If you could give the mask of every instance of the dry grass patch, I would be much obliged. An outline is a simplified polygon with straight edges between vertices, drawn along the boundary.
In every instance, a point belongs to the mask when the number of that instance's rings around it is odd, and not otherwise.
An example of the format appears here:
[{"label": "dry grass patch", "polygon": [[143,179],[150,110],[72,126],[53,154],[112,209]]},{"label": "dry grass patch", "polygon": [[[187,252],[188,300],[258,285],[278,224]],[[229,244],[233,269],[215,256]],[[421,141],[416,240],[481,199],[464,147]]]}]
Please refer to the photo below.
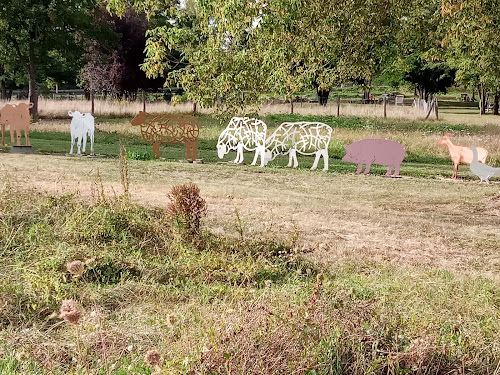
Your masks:
[{"label": "dry grass patch", "polygon": [[[239,213],[244,237],[280,238],[298,234],[301,246],[315,250],[310,256],[323,263],[331,264],[343,259],[370,259],[394,264],[425,265],[483,273],[499,271],[500,256],[498,252],[500,219],[496,213],[495,198],[498,194],[498,183],[487,185],[472,182],[410,178],[395,180],[372,176],[326,174],[321,172],[264,170],[248,167],[242,168],[219,165],[191,165],[175,163],[141,162],[130,161],[130,192],[132,201],[147,205],[164,207],[167,201],[166,192],[170,186],[190,181],[197,183],[208,204],[208,220],[213,231],[224,235],[239,236],[235,207]],[[91,160],[57,157],[2,155],[2,171],[14,185],[31,187],[34,180],[38,189],[56,193],[78,192],[84,197],[90,197],[93,178],[98,168],[105,191],[111,195],[121,193],[118,164],[116,160]],[[29,169],[31,180],[26,180],[24,171]]]}]

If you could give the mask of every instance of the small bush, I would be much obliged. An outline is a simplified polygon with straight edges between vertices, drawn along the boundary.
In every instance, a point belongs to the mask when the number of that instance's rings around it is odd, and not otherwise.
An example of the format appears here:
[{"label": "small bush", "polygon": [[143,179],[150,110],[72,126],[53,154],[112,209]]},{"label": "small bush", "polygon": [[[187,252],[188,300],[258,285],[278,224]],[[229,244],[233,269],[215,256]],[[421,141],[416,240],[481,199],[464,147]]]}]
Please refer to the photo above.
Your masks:
[{"label": "small bush", "polygon": [[156,159],[153,156],[152,152],[145,152],[131,151],[127,151],[127,159],[132,160],[138,160],[143,161],[152,160]]},{"label": "small bush", "polygon": [[166,211],[167,215],[181,231],[185,235],[190,237],[197,236],[200,230],[200,224],[201,220],[207,213],[207,208],[206,201],[200,197],[200,191],[197,185],[192,183],[174,186],[173,187],[167,196],[171,200],[167,205]]}]

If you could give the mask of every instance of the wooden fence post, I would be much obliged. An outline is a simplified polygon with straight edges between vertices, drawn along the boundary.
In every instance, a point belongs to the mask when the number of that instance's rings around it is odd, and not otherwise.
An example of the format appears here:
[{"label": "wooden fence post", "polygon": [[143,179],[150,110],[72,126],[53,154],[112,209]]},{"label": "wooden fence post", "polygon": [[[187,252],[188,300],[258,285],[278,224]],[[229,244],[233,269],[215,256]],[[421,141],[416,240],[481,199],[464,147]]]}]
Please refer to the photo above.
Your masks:
[{"label": "wooden fence post", "polygon": [[387,118],[387,99],[385,95],[383,98],[384,114],[384,118]]},{"label": "wooden fence post", "polygon": [[340,95],[338,95],[337,98],[337,117],[340,117]]}]

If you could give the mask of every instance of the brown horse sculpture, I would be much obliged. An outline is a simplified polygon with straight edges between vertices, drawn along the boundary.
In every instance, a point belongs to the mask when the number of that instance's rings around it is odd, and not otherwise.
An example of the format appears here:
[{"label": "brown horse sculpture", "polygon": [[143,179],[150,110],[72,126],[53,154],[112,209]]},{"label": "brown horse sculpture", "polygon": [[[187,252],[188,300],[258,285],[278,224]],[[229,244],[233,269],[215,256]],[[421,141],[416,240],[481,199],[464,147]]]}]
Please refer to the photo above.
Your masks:
[{"label": "brown horse sculpture", "polygon": [[199,136],[199,122],[197,118],[191,115],[171,114],[149,114],[142,111],[130,122],[134,126],[140,126],[142,136],[145,141],[153,143],[153,155],[156,159],[160,157],[160,143],[172,143],[170,144],[184,143],[186,148],[186,160],[197,160],[197,140]]}]

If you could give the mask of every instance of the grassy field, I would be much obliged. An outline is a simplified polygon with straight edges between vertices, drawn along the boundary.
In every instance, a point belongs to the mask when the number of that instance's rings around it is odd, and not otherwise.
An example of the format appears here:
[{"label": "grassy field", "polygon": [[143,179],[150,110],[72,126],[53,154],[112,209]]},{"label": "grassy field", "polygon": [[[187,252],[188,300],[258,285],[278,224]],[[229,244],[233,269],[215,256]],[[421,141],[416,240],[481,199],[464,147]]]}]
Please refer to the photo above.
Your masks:
[{"label": "grassy field", "polygon": [[[137,130],[125,120],[99,120],[95,151],[106,158],[69,157],[69,120],[44,120],[33,126],[32,141],[39,155],[0,154],[0,364],[0,374],[333,374],[496,374],[500,373],[500,193],[498,179],[491,185],[479,184],[465,165],[461,167],[458,181],[449,180],[452,170],[446,151],[435,146],[442,133],[453,132],[455,144],[483,144],[490,152],[489,164],[500,165],[499,128],[494,125],[386,120],[368,118],[268,115],[263,119],[272,129],[282,121],[319,120],[334,126],[329,173],[310,171],[311,158],[299,156],[299,170],[284,169],[287,159],[279,159],[268,168],[221,164],[215,153],[216,139],[225,124],[202,114],[199,150],[205,164],[178,163],[185,153],[182,145],[162,145],[162,160],[150,160],[151,146],[143,143]],[[374,168],[369,176],[354,176],[355,165],[341,162],[343,144],[367,137],[392,138],[405,144],[408,155],[401,169],[402,179],[381,178],[385,168]],[[198,234],[189,236],[164,213],[171,187],[188,182],[197,183],[209,209]],[[84,309],[77,325],[58,319],[61,302],[74,299]],[[85,263],[83,275],[75,277],[66,270],[66,263],[76,259]],[[118,157],[120,139],[128,150],[128,160]],[[154,348],[162,357],[158,363],[144,356]],[[223,162],[235,159],[232,153]]]}]

